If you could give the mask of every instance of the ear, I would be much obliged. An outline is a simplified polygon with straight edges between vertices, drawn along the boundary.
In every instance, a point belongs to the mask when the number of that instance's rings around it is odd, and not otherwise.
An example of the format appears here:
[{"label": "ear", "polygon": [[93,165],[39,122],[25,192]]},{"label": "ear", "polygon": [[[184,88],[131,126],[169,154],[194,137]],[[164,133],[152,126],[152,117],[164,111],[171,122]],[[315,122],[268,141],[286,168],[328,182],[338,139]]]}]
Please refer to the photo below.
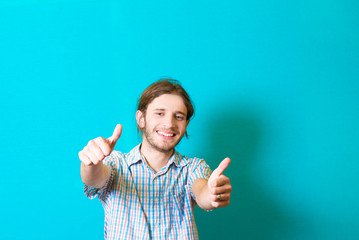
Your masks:
[{"label": "ear", "polygon": [[185,137],[186,136],[188,139],[187,129],[188,125],[190,121],[191,120],[187,120],[186,125]]},{"label": "ear", "polygon": [[143,113],[139,110],[136,113],[136,119],[138,127],[141,129],[145,127],[145,119],[144,119],[145,117]]}]

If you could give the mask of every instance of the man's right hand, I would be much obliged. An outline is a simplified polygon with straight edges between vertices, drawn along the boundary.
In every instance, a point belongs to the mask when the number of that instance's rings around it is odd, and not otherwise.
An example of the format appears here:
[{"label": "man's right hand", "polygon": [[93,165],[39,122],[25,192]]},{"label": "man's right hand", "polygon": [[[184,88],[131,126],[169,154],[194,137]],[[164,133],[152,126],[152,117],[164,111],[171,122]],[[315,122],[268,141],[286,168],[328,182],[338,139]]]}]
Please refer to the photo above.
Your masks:
[{"label": "man's right hand", "polygon": [[110,155],[114,148],[118,139],[120,138],[122,131],[122,125],[118,124],[115,129],[112,136],[111,137],[106,139],[101,137],[99,137],[88,142],[88,143],[84,148],[84,149],[79,152],[79,156],[80,160],[87,166],[100,164],[99,163],[102,161],[109,155]]}]

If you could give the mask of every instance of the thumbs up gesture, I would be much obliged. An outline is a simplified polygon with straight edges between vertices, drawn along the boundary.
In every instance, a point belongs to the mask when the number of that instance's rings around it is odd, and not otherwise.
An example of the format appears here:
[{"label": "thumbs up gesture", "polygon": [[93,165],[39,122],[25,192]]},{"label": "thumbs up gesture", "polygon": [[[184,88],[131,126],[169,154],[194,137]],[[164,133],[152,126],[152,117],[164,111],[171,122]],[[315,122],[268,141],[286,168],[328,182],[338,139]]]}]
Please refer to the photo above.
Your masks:
[{"label": "thumbs up gesture", "polygon": [[120,138],[122,131],[122,125],[118,124],[115,129],[112,136],[106,139],[101,137],[99,137],[88,142],[88,143],[84,148],[84,149],[79,152],[79,157],[82,162],[87,166],[93,165],[97,165],[99,163],[103,160],[109,155],[110,155],[114,148],[118,139]]},{"label": "thumbs up gesture", "polygon": [[226,157],[212,173],[207,183],[210,196],[211,205],[215,208],[228,206],[230,202],[230,197],[232,189],[229,178],[224,175],[223,174],[224,170],[229,166],[231,159]]}]

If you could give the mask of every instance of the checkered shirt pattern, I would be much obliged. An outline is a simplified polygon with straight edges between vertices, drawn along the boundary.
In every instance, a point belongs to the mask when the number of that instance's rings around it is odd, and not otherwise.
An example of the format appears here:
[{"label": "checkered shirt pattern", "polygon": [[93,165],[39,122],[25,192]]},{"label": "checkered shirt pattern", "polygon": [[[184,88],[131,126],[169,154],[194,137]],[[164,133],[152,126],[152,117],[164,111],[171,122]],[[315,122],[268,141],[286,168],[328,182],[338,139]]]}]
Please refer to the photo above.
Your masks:
[{"label": "checkered shirt pattern", "polygon": [[102,204],[105,212],[104,234],[106,239],[123,239],[127,240],[134,239],[138,240],[159,239],[179,239],[187,240],[198,239],[198,234],[194,218],[193,211],[196,205],[195,198],[192,192],[191,186],[194,180],[200,178],[208,179],[211,173],[210,169],[203,159],[185,157],[176,151],[162,169],[156,173],[150,168],[140,152],[140,144],[126,154],[114,150],[103,162],[111,168],[111,176],[103,188],[93,188],[89,186],[85,186],[84,190],[87,197],[91,199],[98,197]]}]

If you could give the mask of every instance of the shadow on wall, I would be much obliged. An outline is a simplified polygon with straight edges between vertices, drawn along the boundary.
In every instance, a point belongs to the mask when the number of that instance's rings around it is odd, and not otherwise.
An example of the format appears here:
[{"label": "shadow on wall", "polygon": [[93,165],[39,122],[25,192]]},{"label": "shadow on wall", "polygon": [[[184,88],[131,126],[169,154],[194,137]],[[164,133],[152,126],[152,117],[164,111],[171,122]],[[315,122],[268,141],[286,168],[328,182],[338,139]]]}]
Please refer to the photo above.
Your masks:
[{"label": "shadow on wall", "polygon": [[290,216],[286,214],[279,204],[275,202],[264,188],[260,184],[261,177],[254,174],[253,171],[258,160],[257,154],[261,149],[261,141],[262,137],[260,119],[249,111],[237,111],[238,107],[216,114],[218,117],[211,120],[209,128],[210,135],[207,143],[203,144],[208,147],[202,156],[205,156],[212,169],[216,168],[221,160],[228,156],[232,160],[230,166],[225,170],[224,174],[230,178],[233,187],[230,206],[229,207],[217,209],[212,212],[206,212],[196,207],[195,213],[200,239],[241,239],[256,240],[285,239],[288,234],[292,229]]}]

